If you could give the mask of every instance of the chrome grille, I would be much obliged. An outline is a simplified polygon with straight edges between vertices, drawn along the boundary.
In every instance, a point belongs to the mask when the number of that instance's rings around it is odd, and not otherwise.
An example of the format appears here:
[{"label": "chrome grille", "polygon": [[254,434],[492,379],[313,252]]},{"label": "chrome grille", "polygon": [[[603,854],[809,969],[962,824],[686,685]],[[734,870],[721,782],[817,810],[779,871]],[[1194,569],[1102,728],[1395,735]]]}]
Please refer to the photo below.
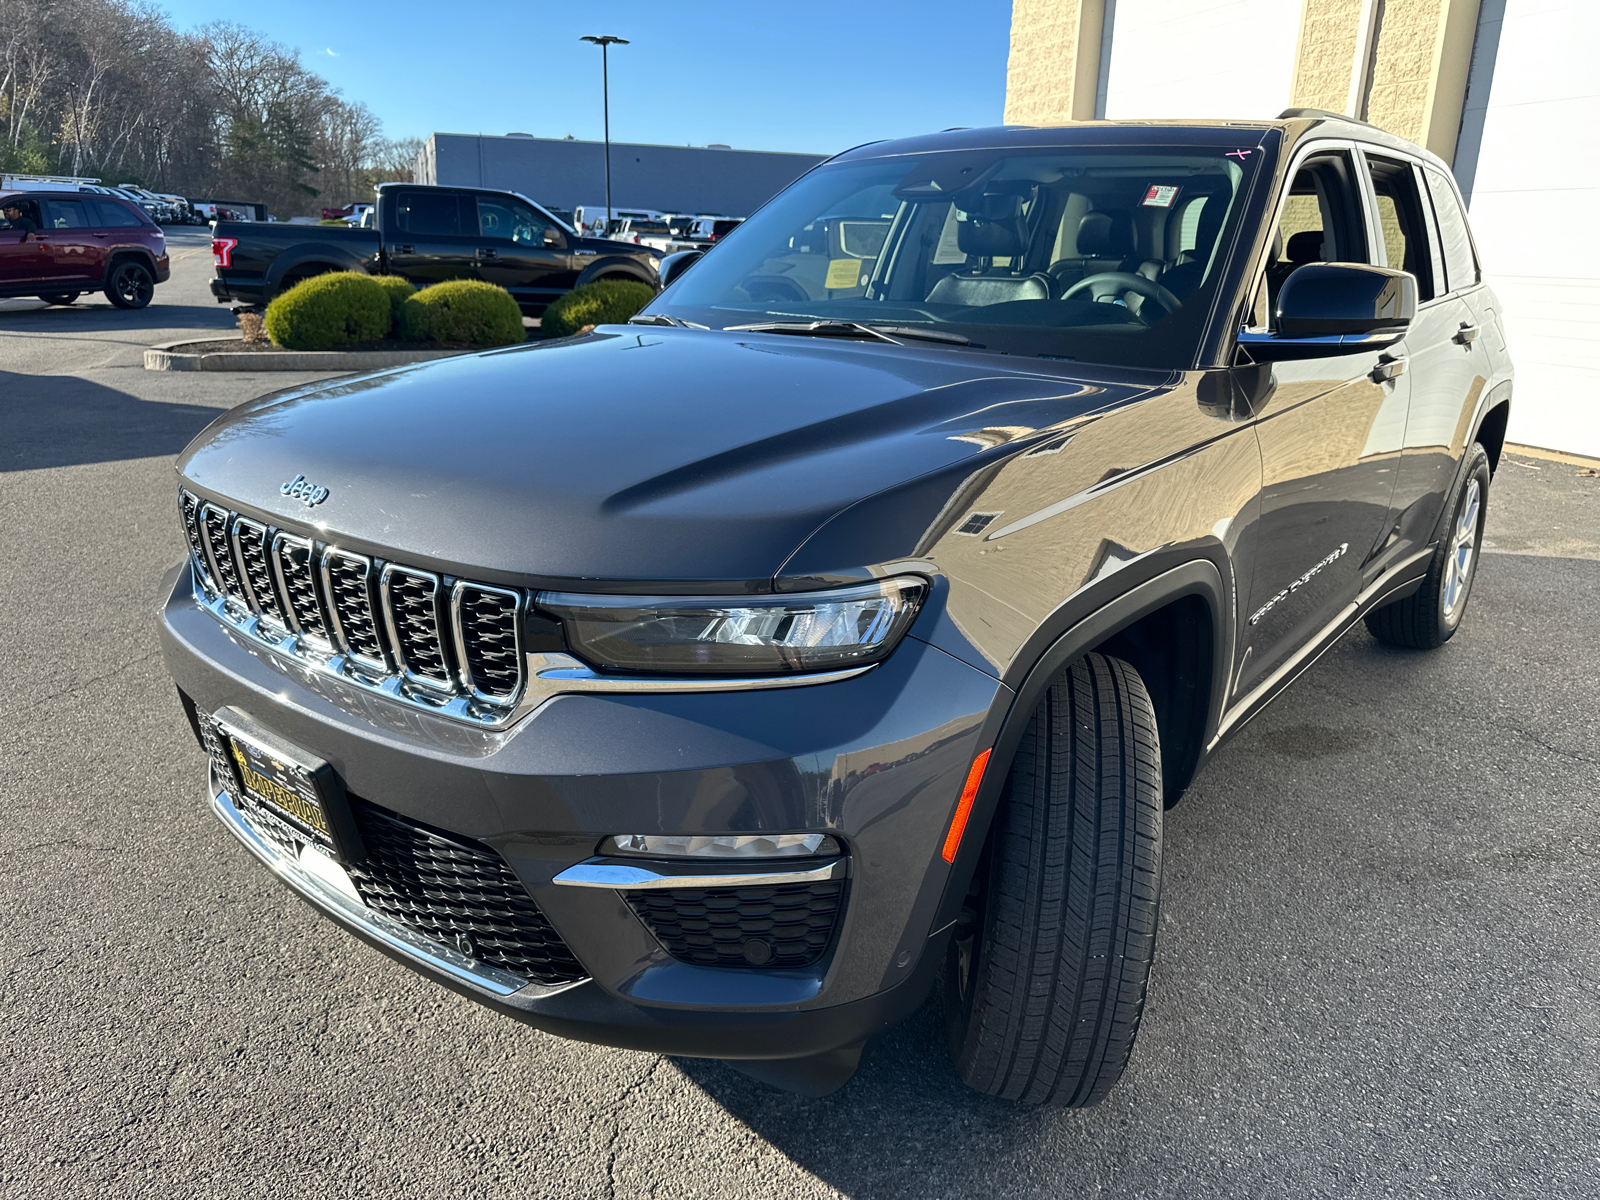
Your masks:
[{"label": "chrome grille", "polygon": [[459,581],[455,586],[452,599],[452,617],[457,644],[460,650],[463,681],[472,692],[481,698],[504,701],[515,698],[520,686],[522,657],[519,632],[520,596],[512,591]]},{"label": "chrome grille", "polygon": [[199,528],[211,561],[213,577],[223,592],[242,603],[247,602],[231,552],[228,524],[231,513],[212,504],[205,504],[200,511]]},{"label": "chrome grille", "polygon": [[399,701],[480,725],[502,724],[522,698],[527,670],[520,627],[526,606],[521,592],[382,561],[255,521],[180,488],[180,515],[194,560],[196,601],[220,620],[263,645],[306,666]]},{"label": "chrome grille", "polygon": [[288,628],[283,604],[273,580],[269,557],[271,535],[265,526],[242,517],[236,517],[233,526],[233,546],[236,560],[248,593],[247,599],[257,612],[280,627]]},{"label": "chrome grille", "polygon": [[429,686],[453,691],[455,682],[447,658],[439,610],[439,579],[435,574],[392,564],[385,566],[382,579],[385,614],[398,665],[407,677]]},{"label": "chrome grille", "polygon": [[303,637],[325,646],[331,645],[318,594],[313,544],[309,540],[280,532],[273,541],[273,553],[279,581],[295,631]]},{"label": "chrome grille", "polygon": [[199,525],[200,503],[197,497],[186,491],[180,490],[180,516],[195,566],[201,577],[202,584],[214,592],[218,590],[212,572]]},{"label": "chrome grille", "polygon": [[339,642],[352,659],[368,669],[384,672],[391,670],[379,626],[371,559],[331,547],[324,552],[321,566],[323,590]]}]

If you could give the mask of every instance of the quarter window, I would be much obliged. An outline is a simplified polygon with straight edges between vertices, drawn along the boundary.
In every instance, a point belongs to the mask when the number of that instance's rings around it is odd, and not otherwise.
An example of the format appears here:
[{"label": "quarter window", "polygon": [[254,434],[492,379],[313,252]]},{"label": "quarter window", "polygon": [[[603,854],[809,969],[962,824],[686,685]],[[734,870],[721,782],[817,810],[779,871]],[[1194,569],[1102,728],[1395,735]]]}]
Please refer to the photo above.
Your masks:
[{"label": "quarter window", "polygon": [[1451,291],[1460,291],[1481,281],[1481,275],[1464,214],[1454,188],[1443,173],[1432,167],[1425,167],[1425,173],[1440,234],[1446,278],[1445,287]]},{"label": "quarter window", "polygon": [[1433,278],[1431,247],[1415,170],[1409,163],[1369,157],[1368,162],[1372,174],[1377,217],[1388,267],[1409,272],[1417,279],[1418,301],[1428,301],[1438,294]]},{"label": "quarter window", "polygon": [[103,228],[139,228],[145,223],[128,208],[111,200],[97,199],[89,202],[93,207],[99,226]]}]

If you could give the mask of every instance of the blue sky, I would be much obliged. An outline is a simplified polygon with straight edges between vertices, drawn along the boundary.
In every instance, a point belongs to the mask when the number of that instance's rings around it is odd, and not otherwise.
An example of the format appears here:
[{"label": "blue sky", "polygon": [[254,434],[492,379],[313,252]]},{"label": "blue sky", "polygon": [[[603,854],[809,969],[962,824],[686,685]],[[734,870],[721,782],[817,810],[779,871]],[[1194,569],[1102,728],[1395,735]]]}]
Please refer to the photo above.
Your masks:
[{"label": "blue sky", "polygon": [[[301,52],[303,62],[378,114],[391,138],[447,132],[601,137],[600,51],[578,40],[583,34],[616,34],[632,44],[611,49],[611,132],[617,141],[687,144],[727,143],[738,148],[827,153],[865,141],[960,126],[998,124],[1002,115],[1011,5],[1003,0],[871,0],[867,2],[754,3],[462,4],[459,0],[337,3],[277,0],[238,9],[237,20]],[[207,0],[177,0],[164,6],[179,28],[190,29],[219,17],[218,7]]]}]

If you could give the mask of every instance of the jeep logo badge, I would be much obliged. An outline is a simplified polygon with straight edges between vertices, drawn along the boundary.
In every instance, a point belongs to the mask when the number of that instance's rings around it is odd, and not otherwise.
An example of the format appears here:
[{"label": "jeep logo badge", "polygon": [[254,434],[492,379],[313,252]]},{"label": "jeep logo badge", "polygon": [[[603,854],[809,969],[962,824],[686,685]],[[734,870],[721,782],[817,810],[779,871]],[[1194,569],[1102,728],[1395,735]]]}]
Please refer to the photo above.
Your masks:
[{"label": "jeep logo badge", "polygon": [[301,473],[280,486],[280,491],[283,495],[301,500],[308,508],[315,506],[327,498],[329,492],[327,488],[311,485]]}]

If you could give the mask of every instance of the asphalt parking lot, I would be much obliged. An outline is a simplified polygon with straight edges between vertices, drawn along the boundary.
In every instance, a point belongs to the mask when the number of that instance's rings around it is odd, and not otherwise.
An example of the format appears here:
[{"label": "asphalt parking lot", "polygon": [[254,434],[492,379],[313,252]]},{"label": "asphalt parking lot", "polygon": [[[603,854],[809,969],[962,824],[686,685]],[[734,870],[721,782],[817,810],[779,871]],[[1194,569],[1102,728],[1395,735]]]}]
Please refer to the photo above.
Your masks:
[{"label": "asphalt parking lot", "polygon": [[0,1194],[22,1197],[1118,1197],[1303,1196],[1580,1197],[1600,1195],[1600,622],[1600,480],[1548,459],[1508,455],[1491,490],[1490,542],[1462,633],[1432,656],[1385,649],[1359,628],[1224,750],[1169,818],[1161,939],[1144,1028],[1128,1075],[1103,1106],[1079,1112],[1015,1108],[965,1091],[949,1068],[932,1006],[888,1037],[844,1091],[819,1101],[778,1094],[720,1065],[562,1042],[494,1015],[421,979],[333,928],[272,881],[201,806],[202,763],[154,647],[158,577],[182,556],[170,460],[219,409],[308,378],[281,374],[165,374],[140,369],[145,346],[232,326],[204,288],[210,266],[204,230],[172,233],[175,274],[147,311],[126,314],[91,296],[69,310],[0,300],[0,798],[0,957]]}]

